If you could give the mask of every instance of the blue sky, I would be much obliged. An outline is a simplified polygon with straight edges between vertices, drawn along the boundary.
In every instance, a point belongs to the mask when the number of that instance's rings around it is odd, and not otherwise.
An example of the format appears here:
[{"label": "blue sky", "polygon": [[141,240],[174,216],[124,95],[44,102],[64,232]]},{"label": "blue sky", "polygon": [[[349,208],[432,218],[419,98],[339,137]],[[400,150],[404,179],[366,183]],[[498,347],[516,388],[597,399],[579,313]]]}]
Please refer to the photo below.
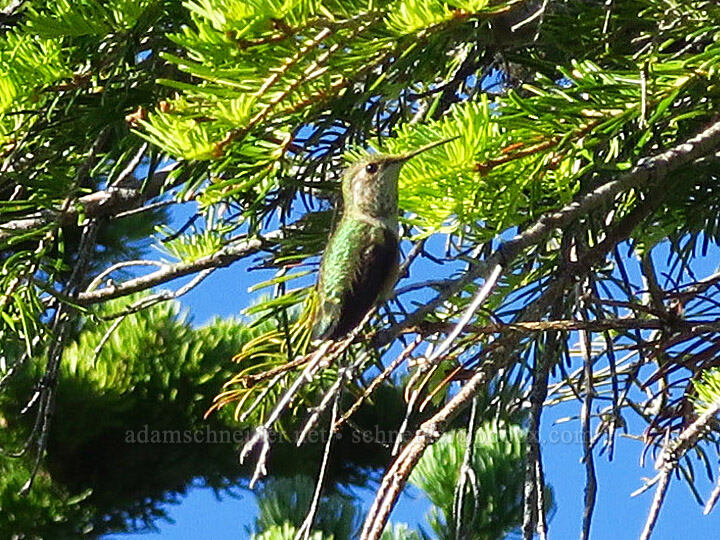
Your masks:
[{"label": "blue sky", "polygon": [[[638,465],[642,442],[619,437],[613,462],[609,463],[604,455],[596,457],[598,495],[591,537],[596,540],[637,538],[643,526],[653,493],[652,489],[632,499],[629,495],[641,486],[644,479],[655,475],[650,458],[644,469]],[[550,539],[578,538],[583,507],[584,467],[580,461],[582,450],[579,424],[577,420],[556,424],[557,420],[578,414],[580,404],[573,402],[551,408],[544,413],[541,437],[544,442],[543,456],[547,480],[554,490],[556,510],[550,523]],[[252,493],[244,491],[241,499],[226,497],[218,500],[211,490],[191,489],[188,495],[177,504],[169,506],[169,513],[175,523],[158,523],[160,532],[156,534],[107,536],[113,540],[145,539],[182,540],[205,538],[246,538],[245,526],[251,525],[255,517],[256,507]],[[217,316],[239,315],[242,309],[250,304],[254,296],[248,293],[248,287],[269,277],[267,271],[247,271],[247,265],[241,262],[215,272],[199,287],[183,297],[182,302],[190,311],[198,326]],[[701,540],[718,538],[720,534],[720,509],[706,517],[683,481],[674,478],[653,537],[657,540],[666,540],[689,537]],[[391,519],[396,522],[421,523],[428,504],[417,490],[411,489],[401,500]],[[716,250],[697,267],[700,276],[714,271],[720,258]],[[420,281],[434,276],[430,265],[422,263],[412,269],[413,280]],[[713,487],[698,468],[698,488],[705,497]],[[367,507],[371,501],[370,490],[361,492],[363,504]]]}]

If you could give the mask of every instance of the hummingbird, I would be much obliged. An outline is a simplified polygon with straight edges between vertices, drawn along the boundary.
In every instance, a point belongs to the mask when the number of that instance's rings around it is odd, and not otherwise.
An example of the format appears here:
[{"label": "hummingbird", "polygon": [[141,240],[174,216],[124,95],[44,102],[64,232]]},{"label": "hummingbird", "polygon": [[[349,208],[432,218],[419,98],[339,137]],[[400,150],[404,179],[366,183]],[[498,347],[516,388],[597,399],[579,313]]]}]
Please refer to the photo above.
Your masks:
[{"label": "hummingbird", "polygon": [[412,151],[400,154],[371,154],[347,168],[342,177],[342,192],[343,210],[341,218],[324,251],[317,282],[318,304],[313,327],[313,338],[321,340],[338,340],[355,328],[376,303],[385,299],[392,291],[397,280],[399,255],[398,212],[398,179],[401,168],[410,158],[454,139],[434,142]]}]

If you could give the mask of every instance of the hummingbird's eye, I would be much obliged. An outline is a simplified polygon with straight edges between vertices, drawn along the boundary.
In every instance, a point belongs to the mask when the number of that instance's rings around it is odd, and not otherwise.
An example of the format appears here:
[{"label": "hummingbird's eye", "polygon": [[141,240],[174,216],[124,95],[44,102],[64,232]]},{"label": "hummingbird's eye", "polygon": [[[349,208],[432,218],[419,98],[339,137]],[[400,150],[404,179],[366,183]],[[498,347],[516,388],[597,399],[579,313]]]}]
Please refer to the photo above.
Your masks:
[{"label": "hummingbird's eye", "polygon": [[365,169],[367,173],[372,174],[376,173],[378,170],[378,165],[375,163],[371,163],[367,165],[366,165]]}]

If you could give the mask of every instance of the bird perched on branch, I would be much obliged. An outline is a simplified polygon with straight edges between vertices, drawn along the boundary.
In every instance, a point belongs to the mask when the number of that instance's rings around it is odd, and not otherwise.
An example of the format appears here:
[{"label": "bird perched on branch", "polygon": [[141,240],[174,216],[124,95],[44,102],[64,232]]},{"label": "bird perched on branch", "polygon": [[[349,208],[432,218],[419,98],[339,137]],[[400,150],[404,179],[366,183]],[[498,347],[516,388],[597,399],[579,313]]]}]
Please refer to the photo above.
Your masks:
[{"label": "bird perched on branch", "polygon": [[412,157],[454,139],[448,139],[429,144],[416,150],[397,155],[377,154],[368,156],[349,167],[343,175],[342,183],[343,215],[325,250],[320,269],[317,286],[318,306],[314,322],[313,335],[315,339],[339,340],[357,326],[376,303],[386,298],[392,290],[397,279],[399,252],[398,219],[398,178],[401,167]]}]

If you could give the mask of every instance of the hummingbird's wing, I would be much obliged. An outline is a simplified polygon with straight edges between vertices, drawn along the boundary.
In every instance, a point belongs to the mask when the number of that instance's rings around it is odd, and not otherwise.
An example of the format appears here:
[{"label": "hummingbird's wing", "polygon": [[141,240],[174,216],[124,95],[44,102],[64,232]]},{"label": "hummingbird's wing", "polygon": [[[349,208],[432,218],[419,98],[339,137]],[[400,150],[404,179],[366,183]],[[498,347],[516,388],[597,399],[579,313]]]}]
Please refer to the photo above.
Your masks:
[{"label": "hummingbird's wing", "polygon": [[329,243],[323,258],[318,285],[319,305],[313,334],[316,339],[337,339],[342,337],[359,324],[387,287],[390,280],[394,280],[398,259],[398,240],[396,235],[386,227],[373,225],[365,222],[342,220]]}]

